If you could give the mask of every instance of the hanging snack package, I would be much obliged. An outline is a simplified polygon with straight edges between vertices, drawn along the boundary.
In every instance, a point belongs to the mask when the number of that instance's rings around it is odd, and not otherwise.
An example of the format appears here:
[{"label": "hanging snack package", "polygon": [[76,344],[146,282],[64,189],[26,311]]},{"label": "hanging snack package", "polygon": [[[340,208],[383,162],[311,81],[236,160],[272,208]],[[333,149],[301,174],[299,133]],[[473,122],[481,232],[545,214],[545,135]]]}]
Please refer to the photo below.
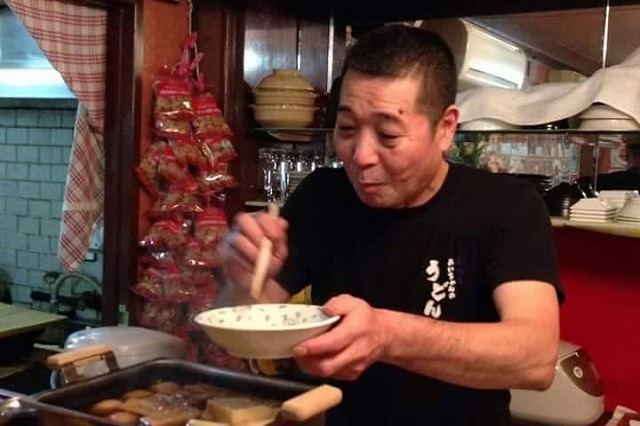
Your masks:
[{"label": "hanging snack package", "polygon": [[166,142],[160,142],[161,147],[159,153],[158,174],[172,185],[178,184],[187,180],[192,176],[187,165],[178,160],[178,158],[171,145]]},{"label": "hanging snack package", "polygon": [[138,165],[135,169],[136,174],[145,189],[151,197],[157,197],[161,189],[162,181],[161,177],[158,171],[158,169],[160,162],[160,157],[161,145],[154,143],[149,147]]},{"label": "hanging snack package", "polygon": [[181,121],[188,121],[192,119],[194,115],[194,111],[192,105],[192,87],[190,79],[164,66],[153,85],[155,98],[154,111],[154,117],[159,118]]},{"label": "hanging snack package", "polygon": [[[199,287],[212,288],[216,288],[216,281],[211,267],[207,266],[206,267],[198,266],[190,266],[186,265],[181,269],[182,277],[183,281],[191,283]],[[200,288],[198,291],[200,295]]]},{"label": "hanging snack package", "polygon": [[146,301],[141,304],[140,309],[137,315],[137,322],[140,326],[154,329],[166,332],[171,333],[179,327],[184,324],[185,318],[184,308],[180,305],[174,305],[163,302],[151,301]]},{"label": "hanging snack package", "polygon": [[238,154],[229,138],[223,137],[218,138],[212,138],[204,139],[202,149],[208,158],[213,158],[215,162],[229,162],[237,158]]},{"label": "hanging snack package", "polygon": [[158,301],[162,301],[164,294],[164,285],[163,283],[165,274],[163,270],[155,267],[148,267],[142,274],[132,289],[133,292],[139,296],[147,300]]},{"label": "hanging snack package", "polygon": [[190,135],[191,136],[176,138],[170,141],[171,146],[175,155],[176,160],[181,164],[198,168],[205,167],[207,163],[207,159],[202,151],[200,142],[194,136]]},{"label": "hanging snack package", "polygon": [[155,121],[155,133],[159,136],[171,138],[183,137],[191,135],[191,125],[189,121],[184,121],[173,119],[168,118],[160,116],[156,116]]},{"label": "hanging snack package", "polygon": [[228,229],[226,213],[222,209],[213,207],[208,207],[202,212],[197,213],[196,218],[194,233],[195,238],[202,242],[205,247],[216,246],[222,240]]},{"label": "hanging snack package", "polygon": [[152,251],[161,251],[165,250],[176,251],[180,250],[184,245],[186,240],[186,236],[181,223],[169,219],[165,219],[153,223],[145,236],[139,243],[139,247]]},{"label": "hanging snack package", "polygon": [[175,66],[172,70],[167,67],[163,68],[153,85],[155,97],[154,110],[154,132],[160,136],[167,137],[172,137],[189,136],[192,132],[191,123],[194,113],[192,103],[192,85],[191,81],[185,73],[184,66]]},{"label": "hanging snack package", "polygon": [[174,263],[166,269],[166,278],[163,283],[164,287],[164,301],[171,303],[188,303],[197,296],[197,289],[194,283],[186,281],[183,281],[177,264]]},{"label": "hanging snack package", "polygon": [[194,94],[193,101],[193,114],[192,125],[196,136],[200,138],[219,137],[229,137],[233,135],[232,131],[227,124],[215,98],[211,93],[206,92]]},{"label": "hanging snack package", "polygon": [[187,267],[208,268],[215,268],[219,263],[216,253],[216,246],[211,246],[207,247],[198,239],[193,238],[186,244],[184,258],[184,263]]},{"label": "hanging snack package", "polygon": [[152,210],[154,217],[158,219],[162,218],[171,217],[176,213],[196,213],[204,211],[204,204],[202,198],[198,192],[198,183],[194,178],[190,178],[183,182],[170,186],[167,192],[162,195],[156,202]]},{"label": "hanging snack package", "polygon": [[197,178],[198,187],[200,191],[206,199],[210,199],[214,195],[227,189],[236,187],[238,183],[234,176],[229,173],[228,167],[228,163],[216,163],[215,165],[199,170]]},{"label": "hanging snack package", "polygon": [[[201,285],[198,289],[198,298],[194,299],[187,307],[187,320],[195,325],[194,318],[199,314],[205,311],[217,308],[216,301],[218,294],[218,286],[215,281],[208,285]],[[200,328],[196,328],[197,330],[201,330]]]}]

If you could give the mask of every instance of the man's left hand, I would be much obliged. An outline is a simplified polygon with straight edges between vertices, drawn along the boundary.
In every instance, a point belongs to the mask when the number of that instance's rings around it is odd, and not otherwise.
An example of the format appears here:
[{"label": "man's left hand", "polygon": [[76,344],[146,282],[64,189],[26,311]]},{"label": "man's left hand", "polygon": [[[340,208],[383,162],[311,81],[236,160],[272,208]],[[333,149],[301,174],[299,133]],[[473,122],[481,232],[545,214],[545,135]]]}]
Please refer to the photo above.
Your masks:
[{"label": "man's left hand", "polygon": [[376,310],[363,300],[344,294],[330,299],[323,307],[323,312],[329,316],[338,315],[342,317],[340,322],[332,329],[316,337],[307,340],[295,347],[293,351],[295,359],[302,370],[308,374],[345,380],[355,380],[372,364],[380,358],[388,341],[383,324],[382,311]]}]

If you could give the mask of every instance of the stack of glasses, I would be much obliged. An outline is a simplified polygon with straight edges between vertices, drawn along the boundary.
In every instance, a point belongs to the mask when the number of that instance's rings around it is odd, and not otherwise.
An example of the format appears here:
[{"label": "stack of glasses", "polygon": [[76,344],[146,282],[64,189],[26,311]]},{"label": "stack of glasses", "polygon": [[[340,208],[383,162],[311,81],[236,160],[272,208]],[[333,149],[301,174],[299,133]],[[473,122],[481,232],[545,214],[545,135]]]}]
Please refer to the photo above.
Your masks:
[{"label": "stack of glasses", "polygon": [[261,148],[258,155],[259,159],[258,170],[258,187],[260,191],[261,189],[263,201],[283,203],[308,174],[317,168],[324,166],[323,157],[321,151],[315,150],[291,150],[267,148]]}]

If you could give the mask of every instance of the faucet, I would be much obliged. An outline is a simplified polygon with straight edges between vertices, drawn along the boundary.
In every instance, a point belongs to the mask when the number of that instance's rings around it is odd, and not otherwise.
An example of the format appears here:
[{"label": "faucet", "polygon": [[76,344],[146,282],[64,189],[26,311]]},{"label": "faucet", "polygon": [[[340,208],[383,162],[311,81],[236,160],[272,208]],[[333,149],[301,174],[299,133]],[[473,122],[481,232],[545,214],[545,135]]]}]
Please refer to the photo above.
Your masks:
[{"label": "faucet", "polygon": [[58,306],[58,296],[60,285],[64,282],[69,279],[76,279],[81,281],[87,283],[92,286],[97,294],[101,296],[102,294],[102,290],[101,286],[96,279],[90,276],[80,272],[70,272],[59,275],[55,280],[51,286],[50,312],[57,312]]}]

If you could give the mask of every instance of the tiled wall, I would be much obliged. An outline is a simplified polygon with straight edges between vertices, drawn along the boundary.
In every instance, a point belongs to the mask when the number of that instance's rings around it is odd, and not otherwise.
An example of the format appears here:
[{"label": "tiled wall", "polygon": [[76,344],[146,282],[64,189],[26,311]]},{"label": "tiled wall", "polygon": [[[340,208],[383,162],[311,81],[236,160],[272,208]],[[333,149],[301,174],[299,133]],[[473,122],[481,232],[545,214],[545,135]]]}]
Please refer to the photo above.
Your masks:
[{"label": "tiled wall", "polygon": [[[62,271],[56,257],[64,188],[71,149],[76,108],[76,100],[0,100],[0,281],[8,285],[15,303],[31,304],[30,292],[33,288],[49,290],[43,282],[43,274],[48,271]],[[84,262],[82,271],[101,280],[102,270],[102,255],[98,253],[96,262]]]}]

